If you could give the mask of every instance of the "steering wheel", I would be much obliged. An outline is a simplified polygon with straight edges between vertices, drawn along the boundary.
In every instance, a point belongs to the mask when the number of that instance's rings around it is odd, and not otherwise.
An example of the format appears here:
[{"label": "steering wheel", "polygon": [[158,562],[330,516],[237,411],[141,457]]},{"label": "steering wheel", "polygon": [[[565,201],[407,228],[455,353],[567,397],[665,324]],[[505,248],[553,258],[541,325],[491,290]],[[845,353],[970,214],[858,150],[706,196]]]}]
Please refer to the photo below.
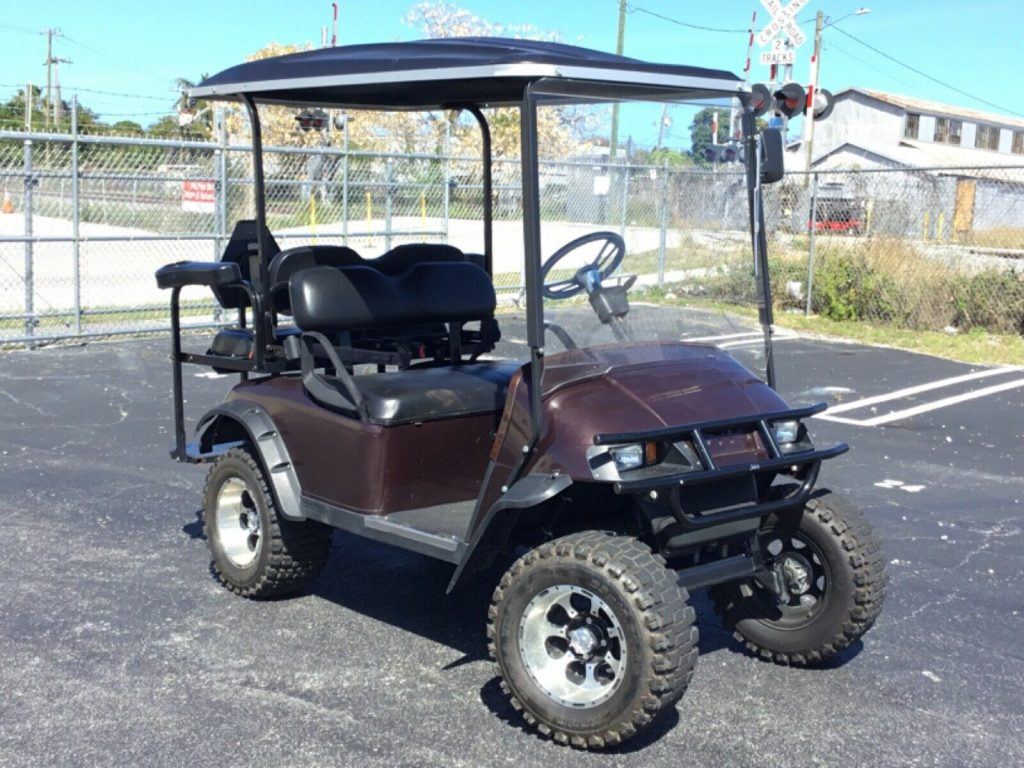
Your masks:
[{"label": "steering wheel", "polygon": [[[565,299],[576,295],[586,288],[582,277],[583,273],[597,269],[602,280],[608,278],[620,266],[625,254],[625,242],[619,234],[609,231],[601,231],[588,234],[573,240],[556,251],[543,266],[541,272],[542,289],[544,297],[550,299]],[[598,250],[597,256],[589,263],[577,270],[572,277],[548,283],[547,277],[566,256],[583,246],[596,242],[603,243]]]}]

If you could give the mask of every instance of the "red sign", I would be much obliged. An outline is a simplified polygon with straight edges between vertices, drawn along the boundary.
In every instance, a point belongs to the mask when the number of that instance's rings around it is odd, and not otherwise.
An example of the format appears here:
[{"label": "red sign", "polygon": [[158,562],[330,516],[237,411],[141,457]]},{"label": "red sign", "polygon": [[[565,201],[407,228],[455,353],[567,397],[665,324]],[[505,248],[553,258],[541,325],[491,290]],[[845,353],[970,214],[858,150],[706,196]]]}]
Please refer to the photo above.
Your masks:
[{"label": "red sign", "polygon": [[184,180],[182,184],[182,191],[181,198],[183,211],[214,214],[216,206],[216,192],[214,180]]}]

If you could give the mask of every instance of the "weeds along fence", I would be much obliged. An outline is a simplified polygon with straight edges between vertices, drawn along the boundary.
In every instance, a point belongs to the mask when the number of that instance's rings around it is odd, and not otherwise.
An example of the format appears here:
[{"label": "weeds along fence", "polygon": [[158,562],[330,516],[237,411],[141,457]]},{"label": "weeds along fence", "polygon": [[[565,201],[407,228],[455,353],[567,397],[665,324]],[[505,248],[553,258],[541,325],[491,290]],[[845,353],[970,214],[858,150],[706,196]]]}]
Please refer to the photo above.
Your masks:
[{"label": "weeds along fence", "polygon": [[[156,289],[153,273],[170,261],[219,259],[236,221],[253,217],[251,147],[233,141],[222,126],[213,142],[86,135],[74,129],[68,134],[0,132],[0,189],[5,197],[0,222],[0,345],[14,345],[166,329],[167,296]],[[1020,167],[881,169],[791,175],[765,191],[772,275],[778,309],[931,330],[983,328],[993,332],[1024,333],[1024,164]],[[547,254],[579,235],[600,228],[622,233],[629,252],[622,270],[639,275],[637,286],[651,301],[672,292],[676,299],[749,305],[755,297],[743,175],[736,165],[707,169],[614,165],[599,157],[541,162],[542,247]],[[375,154],[324,147],[268,147],[265,160],[268,220],[281,248],[310,243],[345,243],[369,258],[407,242],[449,242],[470,253],[483,251],[481,160],[438,154]],[[497,160],[494,166],[496,288],[503,299],[517,299],[523,273],[520,166],[517,160]],[[187,321],[198,326],[229,322],[203,290],[184,293]]]}]

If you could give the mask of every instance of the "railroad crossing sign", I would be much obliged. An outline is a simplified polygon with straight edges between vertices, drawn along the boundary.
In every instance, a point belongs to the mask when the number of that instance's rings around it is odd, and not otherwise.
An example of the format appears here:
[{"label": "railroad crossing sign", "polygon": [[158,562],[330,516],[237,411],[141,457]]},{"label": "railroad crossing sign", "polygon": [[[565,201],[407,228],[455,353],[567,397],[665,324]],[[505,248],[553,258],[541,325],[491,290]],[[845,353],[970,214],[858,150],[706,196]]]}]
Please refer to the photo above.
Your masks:
[{"label": "railroad crossing sign", "polygon": [[794,48],[800,46],[806,41],[806,37],[796,22],[795,17],[807,4],[810,0],[793,0],[784,6],[781,0],[760,0],[761,4],[766,8],[773,19],[761,32],[758,37],[758,42],[762,47],[771,44],[775,38],[784,33],[788,38]]}]

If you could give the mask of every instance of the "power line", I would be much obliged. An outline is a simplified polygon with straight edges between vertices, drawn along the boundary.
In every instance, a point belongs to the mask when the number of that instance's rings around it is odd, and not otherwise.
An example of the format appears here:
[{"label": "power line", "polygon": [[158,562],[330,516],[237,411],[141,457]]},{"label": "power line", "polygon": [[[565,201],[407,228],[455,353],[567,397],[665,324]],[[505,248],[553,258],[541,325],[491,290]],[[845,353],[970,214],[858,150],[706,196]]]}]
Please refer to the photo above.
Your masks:
[{"label": "power line", "polygon": [[89,51],[98,55],[106,57],[107,54],[91,46],[85,44],[65,34],[61,33],[61,37],[67,41],[85,50]]},{"label": "power line", "polygon": [[971,93],[932,76],[913,66],[904,62],[852,35],[833,23],[830,27],[854,41],[902,67],[911,71],[918,75],[959,94],[1008,114],[1024,118],[1024,114],[1012,110],[981,98]]},{"label": "power line", "polygon": [[737,29],[710,27],[686,22],[657,13],[630,3],[626,3],[627,12],[631,14],[636,13],[642,13],[679,26],[702,31],[721,33],[741,33],[746,34],[750,30],[744,29]]},{"label": "power line", "polygon": [[23,26],[0,23],[0,28],[6,29],[26,34],[30,34],[34,35],[38,34],[38,30]]},{"label": "power line", "polygon": [[825,43],[825,50],[830,51],[834,50],[863,65],[911,89],[916,88],[917,86],[882,69],[834,44],[834,42]]},{"label": "power line", "polygon": [[[166,101],[170,99],[171,95],[163,96],[157,96],[129,93],[108,91],[83,87],[76,87],[70,90],[77,92],[84,92],[103,95],[127,98]],[[18,84],[0,83],[0,88],[13,88],[20,89],[25,87],[25,84]]]}]

